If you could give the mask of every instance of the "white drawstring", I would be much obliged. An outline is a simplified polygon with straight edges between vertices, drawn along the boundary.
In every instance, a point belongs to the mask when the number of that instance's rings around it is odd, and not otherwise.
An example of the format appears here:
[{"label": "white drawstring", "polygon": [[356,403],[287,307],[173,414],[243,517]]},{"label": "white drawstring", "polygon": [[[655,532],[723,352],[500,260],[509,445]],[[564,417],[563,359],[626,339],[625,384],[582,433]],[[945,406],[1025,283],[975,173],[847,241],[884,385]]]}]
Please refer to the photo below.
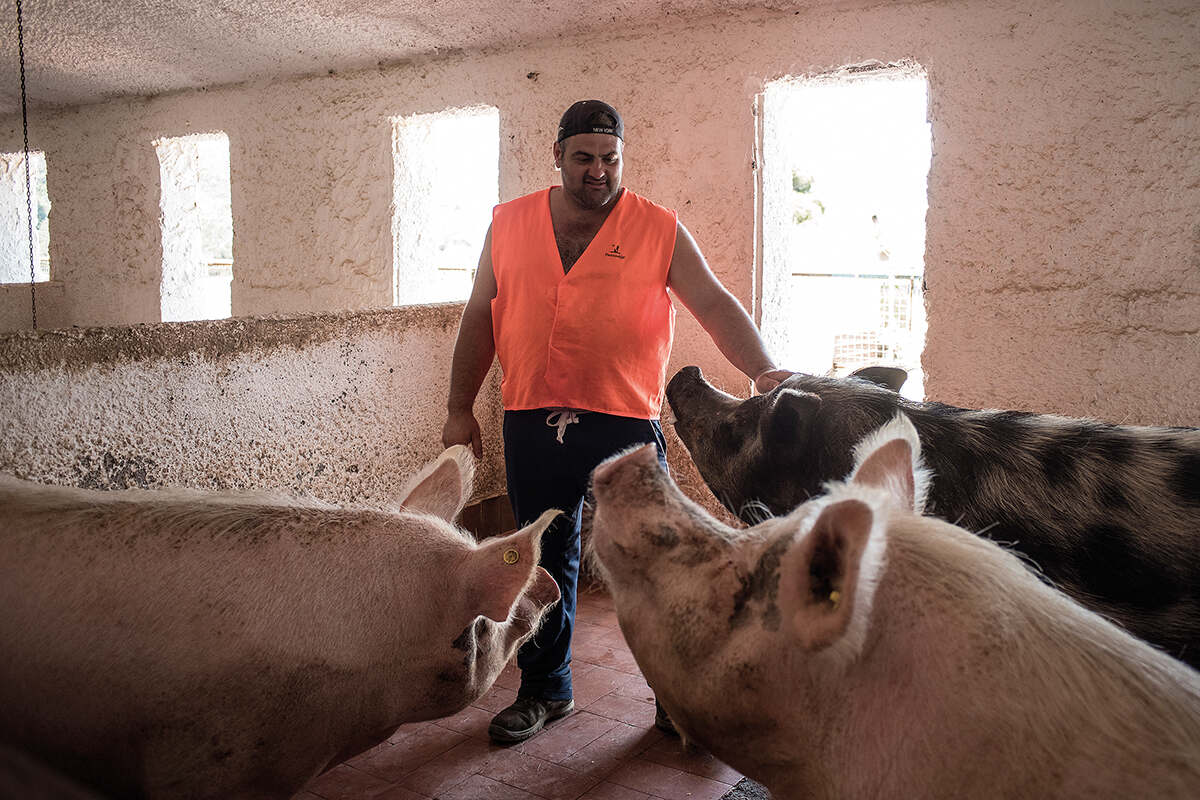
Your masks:
[{"label": "white drawstring", "polygon": [[562,409],[557,409],[549,413],[546,419],[547,426],[553,427],[557,427],[557,442],[561,444],[564,443],[564,432],[567,425],[579,422],[578,417],[575,411],[571,409],[564,408]]}]

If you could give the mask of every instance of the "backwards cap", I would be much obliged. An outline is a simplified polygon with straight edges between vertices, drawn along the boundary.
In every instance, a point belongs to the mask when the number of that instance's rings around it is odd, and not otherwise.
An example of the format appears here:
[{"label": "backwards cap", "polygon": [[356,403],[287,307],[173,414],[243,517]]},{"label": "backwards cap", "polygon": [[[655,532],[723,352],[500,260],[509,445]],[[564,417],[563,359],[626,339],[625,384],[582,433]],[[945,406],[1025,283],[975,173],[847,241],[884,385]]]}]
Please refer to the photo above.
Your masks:
[{"label": "backwards cap", "polygon": [[618,112],[611,106],[599,100],[583,100],[575,103],[565,111],[560,121],[556,143],[574,135],[588,133],[609,134],[623,140],[623,122]]}]

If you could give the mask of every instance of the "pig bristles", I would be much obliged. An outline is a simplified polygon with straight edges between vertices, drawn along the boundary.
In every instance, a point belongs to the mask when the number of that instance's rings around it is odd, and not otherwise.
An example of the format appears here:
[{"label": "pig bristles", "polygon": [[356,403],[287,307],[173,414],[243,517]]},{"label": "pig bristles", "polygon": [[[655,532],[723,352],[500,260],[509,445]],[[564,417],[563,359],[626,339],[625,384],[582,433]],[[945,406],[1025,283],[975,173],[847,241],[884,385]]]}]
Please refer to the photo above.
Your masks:
[{"label": "pig bristles", "polygon": [[[771,519],[775,516],[765,504],[757,500],[751,500],[744,503],[738,515],[740,519],[746,521],[746,524],[753,526]],[[729,506],[722,501],[723,505]]]},{"label": "pig bristles", "polygon": [[596,553],[593,542],[593,537],[589,535],[585,539],[582,550],[581,563],[581,573],[590,576],[598,583],[600,587],[608,590],[611,585],[610,577]]},{"label": "pig bristles", "polygon": [[[995,522],[973,532],[977,536],[992,542],[1011,555],[1024,563],[1026,567],[1048,585],[1065,592],[1065,589],[1047,575],[1038,562],[1031,556],[1020,550],[1016,549],[1018,543],[1014,541],[996,540],[987,535],[989,531],[997,527],[999,523]],[[953,523],[956,527],[961,527],[961,518]]]},{"label": "pig bristles", "polygon": [[924,510],[932,473],[922,465],[920,437],[912,423],[902,412],[896,414],[891,420],[862,439],[854,448],[854,467],[851,474],[856,473],[868,456],[884,444],[895,439],[902,439],[908,442],[912,460],[912,468],[914,487],[914,512],[920,515]]}]

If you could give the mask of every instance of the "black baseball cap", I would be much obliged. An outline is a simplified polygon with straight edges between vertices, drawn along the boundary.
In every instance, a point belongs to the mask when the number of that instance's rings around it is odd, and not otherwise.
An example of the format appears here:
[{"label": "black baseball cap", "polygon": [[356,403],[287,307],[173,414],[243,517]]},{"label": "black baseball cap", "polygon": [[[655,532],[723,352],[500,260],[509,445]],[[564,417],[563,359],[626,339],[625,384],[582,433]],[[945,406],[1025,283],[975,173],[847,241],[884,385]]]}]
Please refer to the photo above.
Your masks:
[{"label": "black baseball cap", "polygon": [[611,134],[623,140],[623,121],[616,109],[600,100],[583,100],[575,103],[566,110],[560,120],[556,142],[560,142],[571,136],[586,133]]}]

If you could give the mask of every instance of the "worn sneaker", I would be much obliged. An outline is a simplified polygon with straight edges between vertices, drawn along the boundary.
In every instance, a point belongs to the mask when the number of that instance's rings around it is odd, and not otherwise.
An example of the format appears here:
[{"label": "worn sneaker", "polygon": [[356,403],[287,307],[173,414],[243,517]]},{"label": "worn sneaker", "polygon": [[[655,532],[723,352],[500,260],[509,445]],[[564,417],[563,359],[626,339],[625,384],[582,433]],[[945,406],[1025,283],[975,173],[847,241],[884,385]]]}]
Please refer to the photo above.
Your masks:
[{"label": "worn sneaker", "polygon": [[546,723],[567,715],[574,709],[574,699],[558,700],[546,700],[530,697],[519,697],[516,701],[494,717],[488,729],[489,736],[494,741],[501,743],[516,743],[529,738],[542,729]]},{"label": "worn sneaker", "polygon": [[654,723],[657,728],[668,734],[678,736],[678,732],[673,723],[668,713],[657,699],[655,701],[655,710],[656,710]]}]

